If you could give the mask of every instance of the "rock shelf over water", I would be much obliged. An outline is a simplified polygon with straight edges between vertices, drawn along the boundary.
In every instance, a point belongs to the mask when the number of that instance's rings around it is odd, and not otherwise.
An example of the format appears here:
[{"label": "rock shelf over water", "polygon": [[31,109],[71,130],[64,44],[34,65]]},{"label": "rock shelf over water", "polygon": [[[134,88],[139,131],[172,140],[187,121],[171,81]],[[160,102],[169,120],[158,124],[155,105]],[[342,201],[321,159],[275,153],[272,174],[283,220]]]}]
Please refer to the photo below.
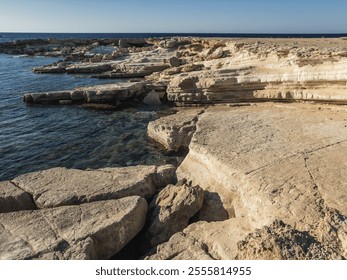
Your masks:
[{"label": "rock shelf over water", "polygon": [[[142,40],[38,41],[0,44],[0,52],[36,55],[59,55],[64,58],[55,64],[33,69],[39,73],[87,73],[99,78],[111,79],[141,77],[137,80],[49,93],[30,93],[23,96],[24,102],[43,104],[102,103],[116,105],[136,101],[161,103],[167,101],[177,106],[175,113],[148,123],[148,135],[170,153],[188,153],[177,168],[171,165],[159,166],[140,166],[82,171],[62,168],[56,168],[22,175],[10,181],[0,182],[0,259],[98,259],[102,258],[171,259],[347,259],[347,106],[347,41],[342,39],[232,39],[164,38]],[[92,53],[99,46],[116,47],[110,54]]]}]

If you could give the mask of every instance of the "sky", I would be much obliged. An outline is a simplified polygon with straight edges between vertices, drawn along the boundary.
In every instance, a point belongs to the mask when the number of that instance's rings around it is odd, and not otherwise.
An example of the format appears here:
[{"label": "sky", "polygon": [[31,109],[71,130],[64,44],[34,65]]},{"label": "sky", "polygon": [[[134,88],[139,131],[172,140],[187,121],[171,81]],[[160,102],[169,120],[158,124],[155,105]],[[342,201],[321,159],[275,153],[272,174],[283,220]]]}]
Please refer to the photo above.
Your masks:
[{"label": "sky", "polygon": [[0,32],[66,32],[107,33],[135,32],[156,33],[274,33],[347,33],[347,0],[205,0],[177,0],[173,1],[163,0],[0,0]]}]

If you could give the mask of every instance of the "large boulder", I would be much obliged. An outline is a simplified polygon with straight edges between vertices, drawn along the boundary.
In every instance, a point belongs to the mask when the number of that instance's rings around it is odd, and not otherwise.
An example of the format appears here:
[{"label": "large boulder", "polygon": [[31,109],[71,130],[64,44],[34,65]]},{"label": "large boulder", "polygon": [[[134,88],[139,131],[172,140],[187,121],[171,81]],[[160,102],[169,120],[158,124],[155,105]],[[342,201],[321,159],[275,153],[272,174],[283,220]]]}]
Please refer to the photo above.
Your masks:
[{"label": "large boulder", "polygon": [[0,259],[13,259],[17,260],[22,259],[108,259],[122,249],[142,228],[144,224],[147,211],[147,203],[143,198],[136,196],[116,200],[104,201],[85,204],[78,206],[67,206],[50,209],[17,212],[0,214]]},{"label": "large boulder", "polygon": [[196,123],[198,119],[199,115],[203,114],[203,110],[199,109],[181,109],[175,114],[167,116],[151,122],[148,124],[148,128],[147,130],[149,137],[156,141],[165,147],[168,151],[177,151],[183,148],[188,148],[189,143],[196,129]]},{"label": "large boulder", "polygon": [[71,205],[103,200],[117,199],[128,196],[137,195],[147,199],[155,193],[157,188],[163,187],[170,183],[174,182],[175,172],[175,167],[171,165],[161,166],[136,166],[130,167],[108,168],[87,171],[74,169],[56,168],[25,174],[13,179],[13,182],[22,189],[31,194],[39,208],[47,208],[65,205]]},{"label": "large boulder", "polygon": [[151,246],[155,246],[166,241],[174,234],[182,230],[188,226],[189,219],[195,215],[199,211],[202,206],[204,195],[204,191],[198,186],[190,186],[185,184],[183,185],[169,185],[158,193],[159,194],[153,198],[149,208],[149,227],[146,232],[147,237]]}]

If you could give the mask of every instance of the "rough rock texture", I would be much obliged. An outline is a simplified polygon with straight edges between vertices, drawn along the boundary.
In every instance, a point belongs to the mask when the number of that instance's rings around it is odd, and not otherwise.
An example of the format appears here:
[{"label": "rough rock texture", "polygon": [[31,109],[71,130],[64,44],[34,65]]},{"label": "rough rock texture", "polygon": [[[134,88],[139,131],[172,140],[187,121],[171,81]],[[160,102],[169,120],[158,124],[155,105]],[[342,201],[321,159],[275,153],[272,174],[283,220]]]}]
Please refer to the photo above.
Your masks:
[{"label": "rough rock texture", "polygon": [[144,224],[147,208],[147,203],[143,198],[135,196],[114,200],[90,203],[77,206],[67,206],[50,209],[17,212],[0,214],[0,259],[107,259],[116,253],[141,230]]},{"label": "rough rock texture", "polygon": [[339,247],[336,248],[335,242],[323,244],[307,233],[298,231],[278,220],[276,220],[272,225],[266,226],[259,230],[257,230],[246,237],[245,240],[238,242],[239,252],[238,259],[263,260],[310,260],[314,259],[316,260],[339,259],[343,258],[339,253]]},{"label": "rough rock texture", "polygon": [[0,182],[0,213],[11,212],[36,209],[36,206],[31,196],[27,193],[22,190],[9,181],[3,181],[5,182]]},{"label": "rough rock texture", "polygon": [[85,203],[94,201],[114,199],[135,195],[148,199],[154,194],[157,188],[161,188],[174,181],[175,166],[169,165],[160,167],[152,166],[142,166],[111,168],[106,168],[90,171],[85,171],[73,169],[59,168],[55,168],[22,175],[12,180],[18,186],[32,195],[36,203],[39,208],[45,208]]},{"label": "rough rock texture", "polygon": [[23,101],[30,104],[35,104],[58,103],[64,101],[69,101],[79,103],[109,103],[117,105],[121,103],[126,101],[133,100],[141,96],[145,93],[144,88],[144,82],[120,82],[120,83],[101,85],[87,87],[83,87],[77,88],[71,91],[46,92],[42,93],[28,93],[23,96]]},{"label": "rough rock texture", "polygon": [[[181,73],[171,76],[168,85],[168,99],[180,103],[219,103],[244,101],[275,100],[311,100],[347,103],[346,89],[347,73],[346,68],[347,60],[345,54],[346,44],[341,43],[339,48],[308,47],[302,44],[297,46],[291,42],[279,46],[277,42],[269,42],[265,39],[260,42],[240,42],[233,40],[203,42],[204,50],[197,54],[193,54],[192,61],[202,61],[206,68],[187,73]],[[219,47],[217,43],[225,45]]]},{"label": "rough rock texture", "polygon": [[194,133],[196,128],[196,123],[200,114],[204,113],[202,109],[190,109],[184,110],[180,110],[175,114],[167,116],[155,121],[150,122],[147,129],[149,137],[156,141],[162,145],[168,150],[177,151],[182,148],[187,148]]},{"label": "rough rock texture", "polygon": [[174,185],[169,185],[160,191],[158,195],[154,197],[149,207],[149,226],[145,233],[151,246],[155,246],[168,240],[173,234],[183,230],[183,229],[187,227],[189,219],[197,213],[201,208],[204,196],[204,191],[198,186],[190,186],[185,184],[180,186]]},{"label": "rough rock texture", "polygon": [[104,63],[86,63],[74,64],[69,66],[65,69],[67,73],[81,74],[100,73],[101,73],[112,70],[112,63],[102,62]]},{"label": "rough rock texture", "polygon": [[218,222],[200,222],[191,224],[181,232],[174,234],[169,241],[157,246],[155,250],[146,257],[148,259],[156,259],[163,260],[170,259],[189,260],[212,259],[236,259],[238,252],[238,242],[245,238],[250,232],[246,220],[242,219],[229,219],[229,220]]},{"label": "rough rock texture", "polygon": [[[337,107],[304,105],[267,106],[236,107],[228,108],[224,107],[208,109],[199,119],[196,132],[189,147],[189,153],[177,171],[179,178],[189,178],[206,189],[211,185],[223,186],[225,190],[229,190],[233,197],[234,214],[237,219],[243,217],[248,219],[250,231],[271,223],[278,218],[298,231],[306,231],[313,236],[322,236],[316,240],[324,244],[329,243],[323,236],[327,236],[337,228],[341,229],[334,235],[340,245],[339,251],[346,251],[346,230],[343,225],[347,212],[346,185],[346,163],[345,152],[347,140],[347,112],[342,108]],[[335,209],[341,213],[341,219],[334,225],[324,221],[327,214],[327,208]],[[324,227],[319,227],[324,222]]]}]

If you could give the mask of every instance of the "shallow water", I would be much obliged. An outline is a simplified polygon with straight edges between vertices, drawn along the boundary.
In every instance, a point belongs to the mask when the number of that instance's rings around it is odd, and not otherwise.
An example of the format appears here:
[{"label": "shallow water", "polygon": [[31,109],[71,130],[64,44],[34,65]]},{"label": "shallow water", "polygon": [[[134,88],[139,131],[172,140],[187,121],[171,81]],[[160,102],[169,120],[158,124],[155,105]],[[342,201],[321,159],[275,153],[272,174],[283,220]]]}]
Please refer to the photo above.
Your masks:
[{"label": "shallow water", "polygon": [[35,74],[31,72],[31,68],[57,61],[57,58],[29,57],[16,57],[0,54],[0,180],[10,179],[20,174],[52,167],[61,166],[80,169],[141,164],[161,164],[171,160],[156,149],[146,135],[146,128],[149,121],[158,117],[156,112],[148,108],[139,108],[135,110],[109,111],[83,108],[76,106],[26,106],[21,99],[22,93],[70,89],[78,86],[116,82],[112,81],[91,79],[86,77],[57,74]]}]

